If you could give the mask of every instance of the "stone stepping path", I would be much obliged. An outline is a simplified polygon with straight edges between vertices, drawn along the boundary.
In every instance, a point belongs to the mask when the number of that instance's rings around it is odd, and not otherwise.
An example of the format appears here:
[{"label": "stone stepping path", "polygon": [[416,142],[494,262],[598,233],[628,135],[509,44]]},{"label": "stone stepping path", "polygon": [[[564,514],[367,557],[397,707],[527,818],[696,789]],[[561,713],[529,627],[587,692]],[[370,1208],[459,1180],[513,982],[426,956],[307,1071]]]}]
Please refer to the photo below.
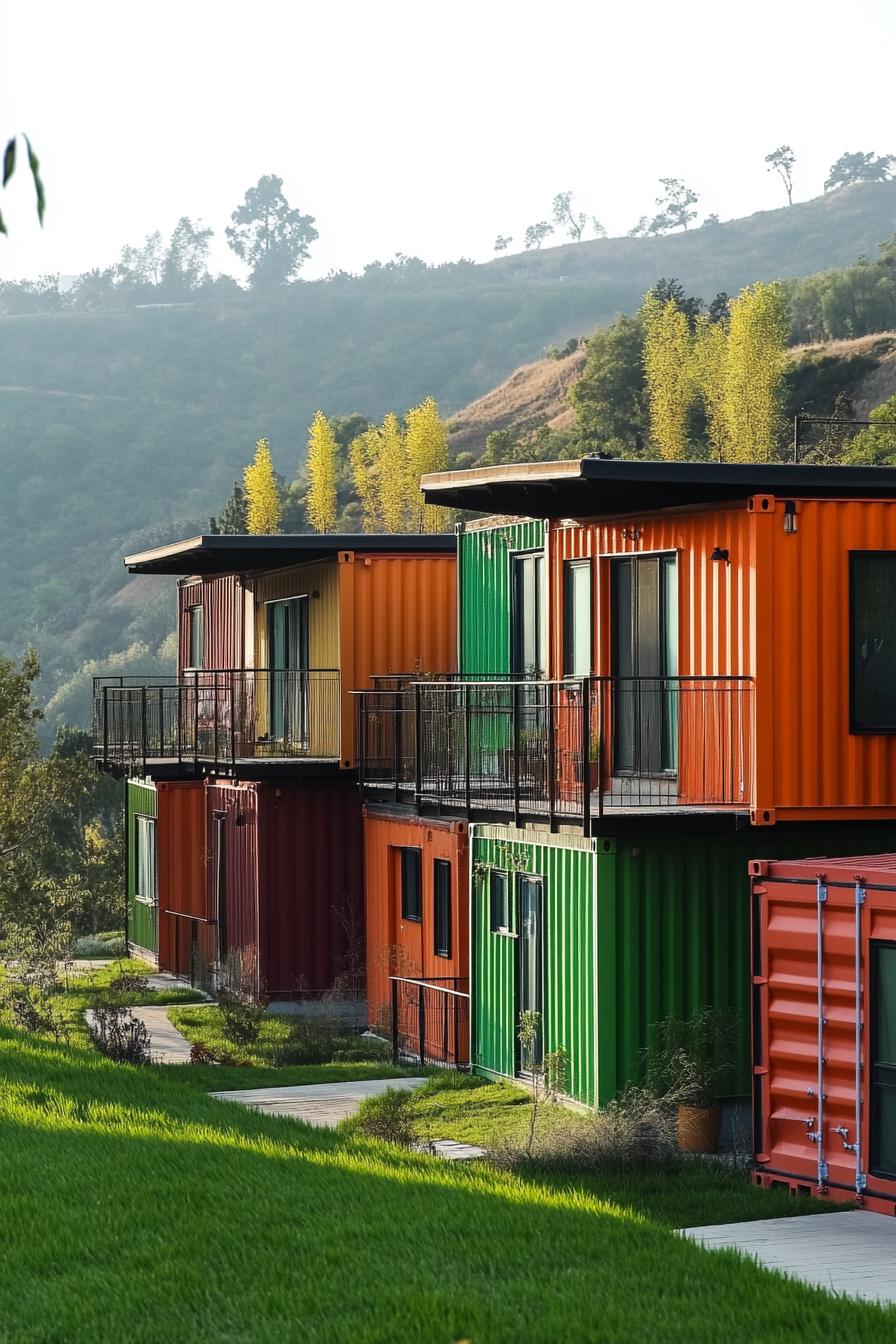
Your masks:
[{"label": "stone stepping path", "polygon": [[362,1101],[369,1097],[381,1094],[389,1089],[410,1089],[423,1085],[428,1079],[420,1077],[400,1077],[387,1079],[269,1088],[223,1091],[209,1094],[219,1099],[235,1102],[268,1114],[286,1116],[313,1124],[334,1128],[344,1119],[357,1113]]},{"label": "stone stepping path", "polygon": [[858,1209],[840,1213],[807,1215],[684,1229],[681,1233],[710,1249],[731,1248],[743,1251],[765,1266],[807,1283],[817,1285],[834,1292],[882,1303],[896,1303],[896,1218]]},{"label": "stone stepping path", "polygon": [[[191,1043],[171,1022],[167,1015],[168,1009],[165,1005],[135,1006],[126,1010],[135,1018],[144,1023],[150,1038],[150,1046],[153,1062],[161,1064],[190,1064]],[[88,1027],[92,1026],[94,1014],[92,1009],[87,1009],[84,1014]]]}]

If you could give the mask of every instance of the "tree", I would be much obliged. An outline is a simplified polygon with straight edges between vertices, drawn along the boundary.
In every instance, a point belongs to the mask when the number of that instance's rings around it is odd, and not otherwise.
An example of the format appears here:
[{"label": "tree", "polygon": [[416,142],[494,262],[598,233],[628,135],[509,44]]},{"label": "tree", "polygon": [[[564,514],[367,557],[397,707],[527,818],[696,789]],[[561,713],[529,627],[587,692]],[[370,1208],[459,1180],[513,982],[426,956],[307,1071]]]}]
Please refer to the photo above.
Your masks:
[{"label": "tree", "polygon": [[210,532],[214,535],[239,535],[248,533],[247,508],[247,500],[245,492],[238,480],[234,484],[230,498],[221,513],[216,517],[210,518]]},{"label": "tree", "polygon": [[201,285],[208,276],[207,260],[213,232],[210,228],[203,229],[184,216],[179,221],[172,233],[164,261],[163,276],[165,284],[173,290],[191,290]]},{"label": "tree", "polygon": [[369,428],[353,438],[349,450],[349,457],[355,493],[362,509],[362,530],[366,533],[375,532],[381,520],[379,510],[378,477],[380,437],[377,428]]},{"label": "tree", "polygon": [[720,224],[720,219],[718,213],[710,213],[703,220],[701,227],[713,227]]},{"label": "tree", "polygon": [[252,463],[246,467],[244,474],[244,485],[247,507],[247,529],[250,534],[263,535],[276,533],[280,531],[281,505],[277,483],[267,438],[261,438],[256,443],[256,449]]},{"label": "tree", "polygon": [[786,191],[789,205],[793,204],[792,195],[793,183],[792,174],[795,163],[795,155],[789,145],[782,145],[765,157],[765,162],[768,166],[767,171],[777,173],[782,181]]},{"label": "tree", "polygon": [[684,460],[688,455],[688,420],[696,386],[693,353],[693,337],[687,316],[671,297],[664,301],[651,291],[645,299],[642,311],[644,322],[644,351],[643,356],[650,423],[651,440],[665,460]]},{"label": "tree", "polygon": [[782,285],[758,283],[747,288],[732,302],[724,366],[726,441],[731,457],[740,462],[768,462],[774,459],[781,426],[781,407],[786,354],[787,326],[786,304]]},{"label": "tree", "polygon": [[[39,161],[27,136],[22,137],[25,144],[29,168],[35,190],[37,215],[42,227],[45,211],[45,193],[40,171]],[[13,136],[7,143],[3,155],[2,178],[2,188],[6,188],[16,170],[18,154],[18,136]],[[1,212],[0,215],[0,233],[6,235],[8,232]]]},{"label": "tree", "polygon": [[896,460],[896,394],[873,409],[870,414],[871,425],[859,432],[852,441],[848,455],[848,462],[858,464],[893,465]]},{"label": "tree", "polygon": [[729,451],[726,388],[726,367],[728,340],[727,320],[723,317],[715,319],[709,314],[698,318],[694,346],[695,379],[705,412],[707,437],[718,461],[729,460]]},{"label": "tree", "polygon": [[390,533],[404,532],[407,470],[406,449],[403,431],[397,416],[390,412],[385,417],[382,425],[378,431],[378,447],[376,473],[377,511],[384,530]]},{"label": "tree", "polygon": [[583,213],[575,213],[572,208],[572,191],[557,193],[554,198],[552,207],[554,220],[557,227],[565,229],[571,239],[575,242],[581,241],[582,234],[588,221],[587,215]]},{"label": "tree", "polygon": [[162,235],[158,230],[147,236],[142,247],[123,246],[117,268],[117,278],[122,284],[155,286],[159,285],[162,279],[165,261]]},{"label": "tree", "polygon": [[680,227],[687,230],[688,224],[696,218],[696,211],[689,208],[699,200],[697,194],[680,179],[666,178],[660,180],[660,184],[664,189],[663,194],[655,200],[661,210],[654,222],[664,221],[658,232]]},{"label": "tree", "polygon": [[525,235],[525,246],[526,250],[535,249],[539,249],[544,239],[553,233],[553,226],[546,221],[542,221],[527,227]]},{"label": "tree", "polygon": [[232,213],[225,235],[232,251],[250,267],[252,286],[282,284],[295,275],[309,255],[310,245],[319,237],[312,217],[290,207],[284,195],[282,179],[272,174],[260,178],[256,186],[247,190],[243,203]]},{"label": "tree", "polygon": [[448,438],[447,428],[439,415],[437,402],[429,396],[424,402],[408,411],[406,419],[406,441],[408,498],[407,503],[411,529],[423,532],[439,532],[444,530],[450,516],[449,510],[424,503],[420,490],[420,482],[423,475],[446,470],[449,465]]},{"label": "tree", "polygon": [[334,531],[337,515],[336,488],[338,447],[331,425],[322,411],[317,411],[310,426],[308,442],[307,467],[309,485],[306,500],[307,521],[317,531],[321,533]]},{"label": "tree", "polygon": [[595,238],[603,238],[607,237],[607,231],[601,222],[597,217],[592,215],[590,221]]},{"label": "tree", "polygon": [[496,238],[492,249],[496,252],[506,251],[512,242],[514,240],[509,236],[504,236],[499,234]]},{"label": "tree", "polygon": [[686,316],[690,329],[694,330],[697,319],[703,311],[704,305],[702,299],[687,295],[681,282],[674,278],[662,277],[655,283],[650,292],[662,306],[671,301]]},{"label": "tree", "polygon": [[640,454],[643,450],[647,424],[643,356],[644,329],[641,315],[633,316],[618,316],[608,328],[598,328],[586,343],[586,362],[580,379],[570,389],[569,395],[581,434],[596,447],[623,455]]},{"label": "tree", "polygon": [[896,158],[892,155],[877,156],[872,152],[846,152],[830,167],[829,176],[824,185],[825,192],[841,187],[846,187],[862,182],[878,182],[886,180],[892,175],[891,170]]}]

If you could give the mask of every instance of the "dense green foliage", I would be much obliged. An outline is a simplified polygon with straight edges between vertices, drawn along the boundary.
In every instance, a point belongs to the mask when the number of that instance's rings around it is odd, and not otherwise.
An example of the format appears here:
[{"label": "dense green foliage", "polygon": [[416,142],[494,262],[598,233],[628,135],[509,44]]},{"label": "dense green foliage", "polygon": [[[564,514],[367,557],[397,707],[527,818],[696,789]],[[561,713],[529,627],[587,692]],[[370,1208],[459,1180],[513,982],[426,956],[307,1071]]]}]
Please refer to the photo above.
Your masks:
[{"label": "dense green foliage", "polygon": [[[4,481],[0,565],[17,579],[0,590],[0,634],[4,647],[18,653],[29,640],[42,652],[50,720],[89,721],[89,680],[94,671],[160,671],[171,667],[172,584],[165,580],[142,579],[122,590],[121,555],[202,530],[223,505],[259,437],[268,437],[276,469],[287,482],[301,480],[307,427],[316,408],[344,418],[360,412],[372,422],[434,395],[446,416],[543,350],[634,310],[658,275],[677,275],[689,293],[707,296],[780,274],[794,276],[845,264],[892,233],[896,214],[896,183],[884,182],[833,192],[818,200],[722,225],[651,238],[593,240],[500,257],[485,266],[463,261],[433,268],[409,257],[369,265],[363,274],[242,291],[228,276],[211,280],[204,271],[204,231],[182,220],[168,244],[152,237],[105,271],[93,272],[63,292],[54,278],[0,286],[0,459]],[[796,333],[811,324],[813,338],[896,324],[887,281],[870,262],[862,277],[870,293],[853,314],[832,298],[819,299]],[[637,445],[639,424],[622,409],[607,435],[597,406],[584,427],[590,448],[603,448],[606,438]],[[304,526],[304,499],[285,500],[282,527]],[[337,509],[341,515],[353,494],[350,474],[337,482]],[[815,285],[821,295],[835,283],[830,276]]]}]

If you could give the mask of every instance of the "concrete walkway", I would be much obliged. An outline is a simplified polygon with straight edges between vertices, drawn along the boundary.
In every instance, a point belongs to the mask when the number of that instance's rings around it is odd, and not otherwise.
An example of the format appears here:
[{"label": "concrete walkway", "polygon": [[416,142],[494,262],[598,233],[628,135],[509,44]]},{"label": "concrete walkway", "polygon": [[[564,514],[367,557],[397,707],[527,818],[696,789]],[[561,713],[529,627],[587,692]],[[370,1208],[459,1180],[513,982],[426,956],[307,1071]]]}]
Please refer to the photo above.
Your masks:
[{"label": "concrete walkway", "polygon": [[735,1248],[750,1255],[763,1265],[805,1282],[823,1287],[831,1291],[883,1303],[896,1303],[896,1218],[858,1210],[839,1213],[798,1216],[685,1229],[681,1233],[710,1249]]},{"label": "concrete walkway", "polygon": [[381,1094],[389,1089],[408,1089],[423,1085],[428,1079],[417,1077],[398,1077],[388,1079],[283,1087],[214,1092],[210,1094],[218,1099],[235,1102],[268,1114],[286,1116],[312,1124],[335,1128],[340,1121],[356,1113],[364,1099]]},{"label": "concrete walkway", "polygon": [[[144,1023],[150,1038],[150,1048],[153,1062],[161,1064],[186,1064],[190,1063],[191,1043],[171,1022],[167,1016],[168,1008],[163,1005],[129,1007],[127,1011],[136,1019]],[[93,1025],[93,1009],[87,1009],[84,1015],[89,1027]]]}]

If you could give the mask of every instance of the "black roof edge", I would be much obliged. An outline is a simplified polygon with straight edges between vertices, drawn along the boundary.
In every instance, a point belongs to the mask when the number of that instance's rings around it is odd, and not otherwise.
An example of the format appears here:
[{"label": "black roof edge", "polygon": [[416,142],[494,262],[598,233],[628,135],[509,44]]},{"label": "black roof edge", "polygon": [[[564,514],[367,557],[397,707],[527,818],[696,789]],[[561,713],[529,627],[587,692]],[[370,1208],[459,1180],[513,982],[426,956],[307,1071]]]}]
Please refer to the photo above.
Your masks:
[{"label": "black roof edge", "polygon": [[130,573],[171,574],[206,574],[266,570],[329,558],[346,551],[362,554],[404,553],[453,554],[457,548],[454,531],[443,534],[287,534],[263,535],[235,534],[204,534],[124,557],[124,563]]}]

